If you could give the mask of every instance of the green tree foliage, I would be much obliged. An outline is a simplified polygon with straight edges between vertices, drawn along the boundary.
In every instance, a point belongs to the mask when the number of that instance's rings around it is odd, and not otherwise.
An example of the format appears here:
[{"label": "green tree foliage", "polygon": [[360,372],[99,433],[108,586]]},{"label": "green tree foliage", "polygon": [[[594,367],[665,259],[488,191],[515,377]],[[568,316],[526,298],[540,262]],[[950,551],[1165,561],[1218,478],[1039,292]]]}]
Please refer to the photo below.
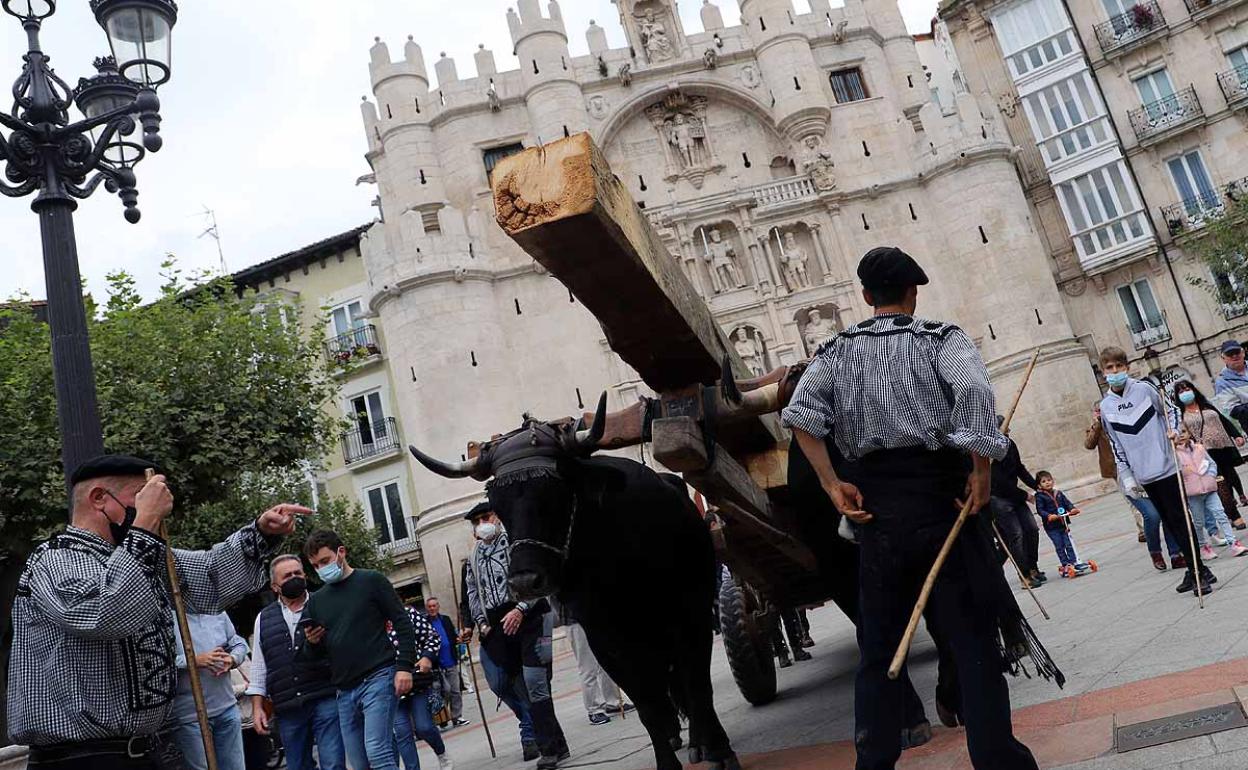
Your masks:
[{"label": "green tree foliage", "polygon": [[1197,233],[1185,244],[1185,248],[1199,256],[1215,276],[1225,276],[1226,280],[1211,281],[1207,276],[1188,276],[1188,283],[1205,287],[1216,295],[1219,302],[1226,304],[1236,304],[1248,301],[1248,198],[1241,193],[1236,200],[1228,197],[1225,213],[1221,216],[1206,221],[1202,230]]}]

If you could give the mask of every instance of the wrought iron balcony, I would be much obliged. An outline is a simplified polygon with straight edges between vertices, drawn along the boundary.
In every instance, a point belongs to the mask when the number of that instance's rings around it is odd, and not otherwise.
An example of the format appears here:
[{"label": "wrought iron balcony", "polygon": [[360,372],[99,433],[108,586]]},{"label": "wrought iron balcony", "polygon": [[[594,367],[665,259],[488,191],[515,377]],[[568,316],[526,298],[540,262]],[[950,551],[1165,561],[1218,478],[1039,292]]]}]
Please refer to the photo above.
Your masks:
[{"label": "wrought iron balcony", "polygon": [[1159,320],[1154,325],[1146,326],[1138,330],[1128,327],[1135,349],[1140,350],[1161,342],[1171,340],[1171,334],[1167,324],[1164,320]]},{"label": "wrought iron balcony", "polygon": [[1167,28],[1167,23],[1156,0],[1143,0],[1127,11],[1099,24],[1094,28],[1097,39],[1103,54],[1107,58],[1123,52]]},{"label": "wrought iron balcony", "polygon": [[1248,104],[1248,65],[1242,65],[1234,69],[1218,74],[1218,82],[1228,106],[1233,109]]},{"label": "wrought iron balcony", "polygon": [[1225,203],[1215,194],[1192,197],[1162,208],[1162,213],[1171,236],[1177,236],[1183,232],[1201,227],[1210,220],[1215,219],[1225,213]]},{"label": "wrought iron balcony", "polygon": [[[416,520],[411,517],[407,517],[408,536],[383,543],[379,543],[379,549],[397,559],[408,554],[419,552],[421,543],[416,535]],[[380,532],[377,539],[381,539]]]},{"label": "wrought iron balcony", "polygon": [[1190,86],[1163,98],[1129,112],[1128,116],[1138,141],[1143,146],[1154,144],[1175,133],[1204,120],[1204,112],[1194,87]]},{"label": "wrought iron balcony", "polygon": [[401,450],[396,419],[391,416],[371,423],[360,422],[355,429],[343,433],[339,436],[343,452],[344,462],[349,465],[392,453]]},{"label": "wrought iron balcony", "polygon": [[1248,299],[1229,302],[1224,302],[1220,303],[1220,309],[1225,319],[1229,320],[1248,315]]},{"label": "wrought iron balcony", "polygon": [[327,360],[331,363],[347,364],[352,361],[358,361],[381,353],[377,337],[375,326],[370,324],[351,330],[325,342],[325,352]]},{"label": "wrought iron balcony", "polygon": [[1184,0],[1186,6],[1189,13],[1193,20],[1199,20],[1207,18],[1216,14],[1221,11],[1239,4],[1243,0]]}]

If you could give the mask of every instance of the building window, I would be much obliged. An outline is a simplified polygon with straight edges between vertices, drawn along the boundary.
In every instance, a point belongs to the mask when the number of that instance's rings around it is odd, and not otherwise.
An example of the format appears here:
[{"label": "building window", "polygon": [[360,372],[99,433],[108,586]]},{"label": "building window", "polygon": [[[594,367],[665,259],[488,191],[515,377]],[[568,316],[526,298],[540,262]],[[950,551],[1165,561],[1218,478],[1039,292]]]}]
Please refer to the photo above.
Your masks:
[{"label": "building window", "polygon": [[993,17],[992,22],[1014,78],[1063,58],[1077,53],[1069,20],[1059,0],[1032,0]]},{"label": "building window", "polygon": [[1139,349],[1170,338],[1169,332],[1150,285],[1145,278],[1117,288],[1117,291],[1135,347]]},{"label": "building window", "polygon": [[1222,203],[1219,195],[1215,190],[1210,176],[1198,150],[1194,150],[1169,159],[1166,163],[1179,198],[1189,218],[1203,218],[1221,213]]},{"label": "building window", "polygon": [[488,176],[500,161],[505,158],[523,151],[524,147],[520,142],[487,149],[484,152],[483,159],[486,172]]},{"label": "building window", "polygon": [[354,396],[348,401],[348,418],[354,422],[360,443],[367,453],[372,454],[366,450],[387,443],[390,434],[389,425],[382,403],[380,391]]},{"label": "building window", "polygon": [[1235,69],[1239,70],[1248,68],[1248,45],[1246,45],[1230,51],[1226,54],[1228,60]]},{"label": "building window", "polygon": [[1132,187],[1128,183],[1122,161],[1118,160],[1111,164],[1057,185],[1060,201],[1071,232],[1081,256],[1084,260],[1097,254],[1145,237],[1147,233],[1141,207]]},{"label": "building window", "polygon": [[1104,107],[1091,85],[1089,75],[1086,70],[1070,78],[1026,96],[1024,102],[1033,131],[1045,156],[1046,163],[1052,164],[1070,156],[1112,140]]},{"label": "building window", "polygon": [[369,511],[379,545],[383,545],[409,538],[409,527],[405,516],[398,482],[390,482],[364,491]]},{"label": "building window", "polygon": [[837,104],[868,99],[860,68],[851,68],[830,73],[830,81]]},{"label": "building window", "polygon": [[1142,104],[1149,119],[1155,122],[1160,120],[1175,109],[1174,100],[1175,93],[1169,73],[1163,68],[1132,80],[1140,96]]},{"label": "building window", "polygon": [[337,353],[350,353],[362,347],[366,347],[370,340],[366,339],[368,334],[367,325],[360,300],[353,300],[334,307],[329,311],[330,339],[327,344],[328,352],[331,356]]}]

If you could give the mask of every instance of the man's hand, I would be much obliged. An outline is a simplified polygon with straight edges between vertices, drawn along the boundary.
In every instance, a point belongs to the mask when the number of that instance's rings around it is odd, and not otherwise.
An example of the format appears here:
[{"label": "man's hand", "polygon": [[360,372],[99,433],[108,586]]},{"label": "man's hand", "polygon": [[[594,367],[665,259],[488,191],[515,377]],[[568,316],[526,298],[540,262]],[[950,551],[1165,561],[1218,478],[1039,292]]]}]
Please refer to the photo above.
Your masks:
[{"label": "man's hand", "polygon": [[1072,516],[1076,516],[1080,514],[1081,513],[1081,509],[1077,508],[1073,508],[1070,512],[1071,517]]},{"label": "man's hand", "polygon": [[517,608],[514,608],[505,615],[503,619],[503,631],[508,636],[512,636],[516,634],[519,629],[524,618],[523,612]]},{"label": "man's hand", "polygon": [[158,474],[152,476],[140,490],[136,496],[134,505],[137,513],[134,525],[149,532],[158,533],[162,522],[171,512],[174,500],[173,496],[166,484],[166,477]]},{"label": "man's hand", "polygon": [[1030,492],[1026,493],[1027,502],[1033,504],[1035,503],[1035,497],[1033,493]]},{"label": "man's hand", "polygon": [[822,486],[837,509],[854,524],[865,524],[874,519],[872,515],[863,510],[863,497],[860,490],[854,485],[837,479],[838,480]]},{"label": "man's hand", "polygon": [[970,505],[969,514],[975,515],[988,503],[990,496],[990,465],[987,459],[976,456],[974,469],[967,480],[963,498],[956,501],[959,507],[964,507],[969,499]]},{"label": "man's hand", "polygon": [[417,662],[417,669],[422,673],[427,673],[432,670],[432,661],[426,657],[422,657]]},{"label": "man's hand", "polygon": [[295,530],[298,516],[313,514],[314,510],[298,505],[285,503],[276,505],[263,513],[257,520],[257,526],[263,534],[271,536],[283,536],[292,534]]},{"label": "man's hand", "polygon": [[394,689],[396,697],[401,697],[408,694],[411,690],[413,684],[412,673],[403,671],[396,671],[394,681]]},{"label": "man's hand", "polygon": [[269,719],[264,707],[264,697],[260,695],[252,695],[252,709],[254,729],[260,735],[269,735]]},{"label": "man's hand", "polygon": [[210,670],[215,676],[219,676],[227,672],[233,668],[234,661],[232,656],[227,652],[219,648],[213,650],[196,654],[195,658],[197,667]]},{"label": "man's hand", "polygon": [[1237,447],[1243,447],[1245,444],[1245,438],[1237,436],[1233,439]]},{"label": "man's hand", "polygon": [[481,637],[483,641],[492,632],[492,627],[487,624],[481,624],[480,631]]},{"label": "man's hand", "polygon": [[458,641],[462,643],[470,643],[473,637],[473,632],[471,628],[463,628],[460,634]]},{"label": "man's hand", "polygon": [[1060,517],[1055,514],[1051,514],[1047,516],[1047,521],[1050,523],[1055,523],[1059,521]]},{"label": "man's hand", "polygon": [[305,639],[311,644],[319,644],[322,640],[325,634],[326,630],[324,626],[316,625],[305,627]]}]

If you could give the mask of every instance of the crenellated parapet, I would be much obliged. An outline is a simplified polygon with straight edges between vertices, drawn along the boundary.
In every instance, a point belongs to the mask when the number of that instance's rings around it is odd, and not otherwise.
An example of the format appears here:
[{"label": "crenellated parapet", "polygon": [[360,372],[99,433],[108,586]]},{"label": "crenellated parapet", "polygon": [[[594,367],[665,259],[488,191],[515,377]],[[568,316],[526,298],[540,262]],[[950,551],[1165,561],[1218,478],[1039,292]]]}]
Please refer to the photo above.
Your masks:
[{"label": "crenellated parapet", "polygon": [[957,94],[955,112],[945,115],[938,104],[929,102],[920,109],[918,115],[923,131],[916,133],[910,128],[918,169],[926,175],[951,165],[958,167],[986,152],[1014,154],[1014,149],[990,99],[985,96],[977,97],[968,93]]}]

